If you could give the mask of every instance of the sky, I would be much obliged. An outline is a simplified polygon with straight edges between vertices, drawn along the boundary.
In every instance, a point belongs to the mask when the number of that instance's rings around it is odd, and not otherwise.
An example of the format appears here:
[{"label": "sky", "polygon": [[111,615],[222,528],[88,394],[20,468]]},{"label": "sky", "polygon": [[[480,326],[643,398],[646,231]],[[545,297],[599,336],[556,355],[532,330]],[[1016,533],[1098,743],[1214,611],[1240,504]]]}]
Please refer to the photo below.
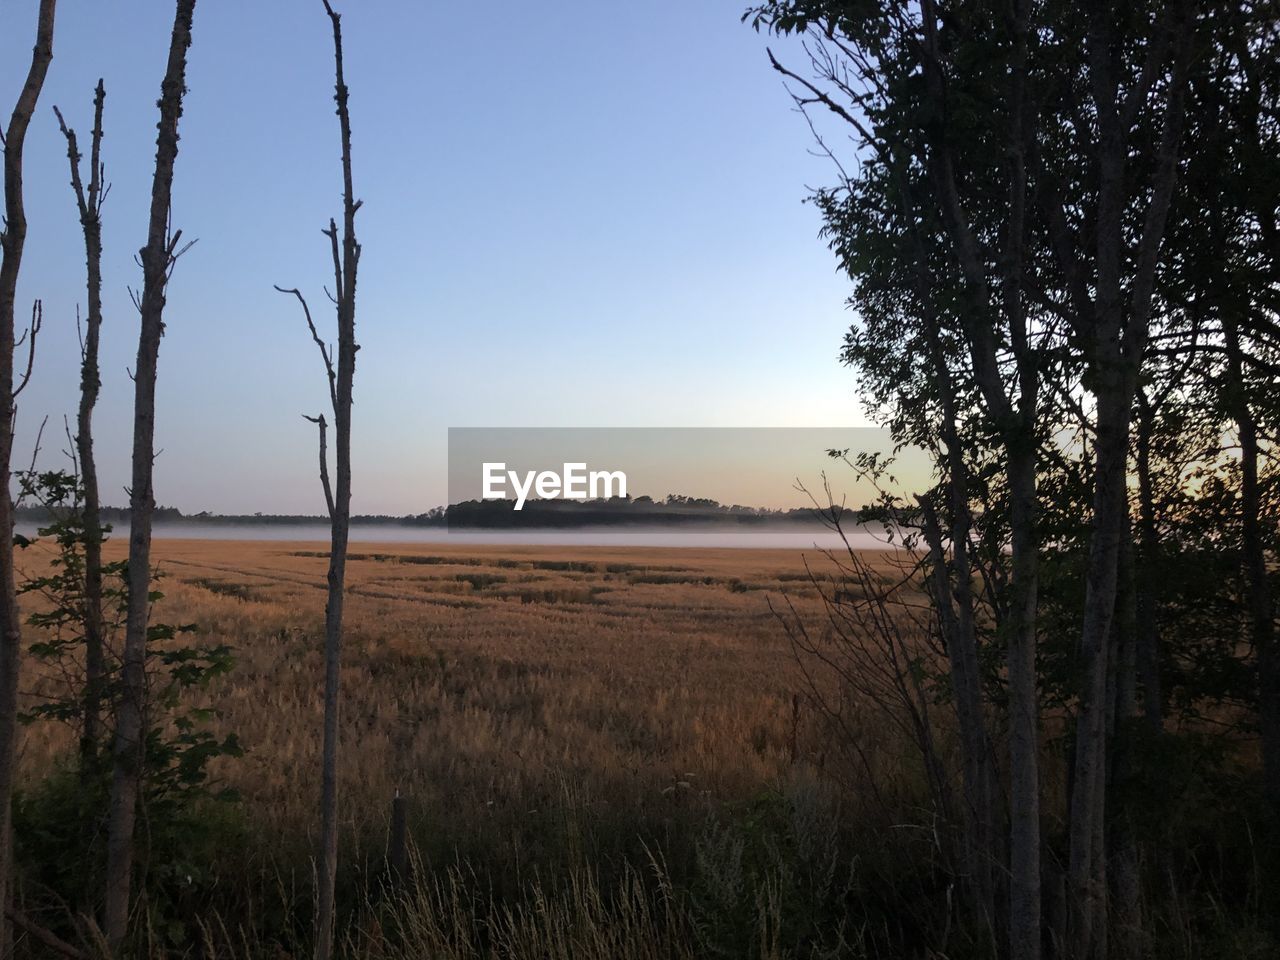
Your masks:
[{"label": "sky", "polygon": [[[853,375],[838,362],[849,288],[822,240],[807,188],[833,182],[830,160],[813,155],[808,130],[766,58],[766,40],[741,23],[742,0],[448,4],[425,0],[342,0],[361,240],[353,449],[353,509],[359,513],[418,513],[446,500],[448,427],[808,427],[864,424]],[[155,499],[188,512],[321,513],[313,427],[300,416],[325,409],[326,379],[296,303],[271,287],[301,287],[331,340],[334,320],[323,291],[332,274],[323,226],[340,212],[341,177],[329,25],[319,0],[202,0],[197,4],[173,200],[174,225],[197,244],[178,263],[170,286],[158,382]],[[127,292],[142,280],[135,256],[145,237],[159,93],[173,9],[159,0],[60,0],[52,66],[26,147],[27,248],[19,290],[19,324],[39,297],[45,316],[32,383],[20,398],[15,467],[30,462],[37,426],[48,415],[41,464],[65,464],[62,417],[75,415],[79,358],[74,311],[84,300],[84,255],[54,103],[87,143],[97,77],[107,88],[104,153],[111,190],[104,209],[103,393],[94,420],[103,502],[125,504],[138,319]],[[0,110],[7,116],[29,64],[37,0],[0,0]]]}]

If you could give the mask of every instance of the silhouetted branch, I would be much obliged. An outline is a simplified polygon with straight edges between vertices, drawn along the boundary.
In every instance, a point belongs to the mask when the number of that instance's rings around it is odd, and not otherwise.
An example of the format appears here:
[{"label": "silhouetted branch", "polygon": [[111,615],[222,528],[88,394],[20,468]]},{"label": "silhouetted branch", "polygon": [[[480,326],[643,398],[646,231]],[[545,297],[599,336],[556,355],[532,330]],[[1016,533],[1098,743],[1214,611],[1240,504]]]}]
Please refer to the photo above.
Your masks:
[{"label": "silhouetted branch", "polygon": [[33,371],[34,360],[37,337],[42,325],[42,301],[38,299],[33,302],[31,325],[14,346],[19,346],[27,340],[28,350],[27,362],[24,373],[18,385],[13,392],[14,399],[21,394],[29,382]]},{"label": "silhouetted branch", "polygon": [[[305,298],[297,288],[287,289],[275,284],[274,289],[284,294],[291,294],[297,298],[302,307],[307,325],[313,339],[320,351],[328,378],[331,403],[334,410],[337,410],[336,381],[336,373],[329,348],[319,335]],[[314,422],[314,418],[307,417]]]},{"label": "silhouetted branch", "polygon": [[327,463],[327,424],[323,414],[314,417],[303,414],[303,418],[318,425],[319,437],[319,473],[325,497],[328,514],[331,520],[334,516],[335,507]]}]

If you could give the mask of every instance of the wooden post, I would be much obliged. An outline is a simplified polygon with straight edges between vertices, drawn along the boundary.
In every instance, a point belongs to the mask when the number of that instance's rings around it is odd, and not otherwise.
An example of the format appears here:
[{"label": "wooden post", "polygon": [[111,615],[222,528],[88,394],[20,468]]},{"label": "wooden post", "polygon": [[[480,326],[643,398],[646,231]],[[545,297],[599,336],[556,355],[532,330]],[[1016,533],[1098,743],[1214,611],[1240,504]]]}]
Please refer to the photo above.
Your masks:
[{"label": "wooden post", "polygon": [[409,861],[407,831],[407,800],[397,792],[392,802],[390,832],[389,838],[387,860],[390,883],[393,888],[401,889],[406,885],[409,878]]}]

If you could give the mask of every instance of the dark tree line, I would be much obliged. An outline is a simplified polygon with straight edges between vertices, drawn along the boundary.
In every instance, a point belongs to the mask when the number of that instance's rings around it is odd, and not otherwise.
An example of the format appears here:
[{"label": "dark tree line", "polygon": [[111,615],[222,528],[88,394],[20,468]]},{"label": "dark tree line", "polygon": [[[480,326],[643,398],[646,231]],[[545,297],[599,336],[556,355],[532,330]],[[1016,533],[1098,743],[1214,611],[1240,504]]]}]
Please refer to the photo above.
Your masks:
[{"label": "dark tree line", "polygon": [[[1280,765],[1280,688],[1275,648],[1277,347],[1280,90],[1280,21],[1269,3],[960,2],[858,3],[795,1],[763,4],[746,15],[758,29],[803,40],[802,53],[771,59],[840,175],[835,186],[815,193],[831,246],[854,283],[855,322],[842,357],[857,370],[874,414],[902,441],[932,450],[938,484],[898,514],[919,530],[963,748],[964,873],[974,915],[1001,932],[1012,958],[1138,956],[1145,950],[1143,871],[1155,858],[1139,837],[1150,815],[1131,799],[1158,788],[1155,739],[1193,736],[1224,717],[1242,742],[1257,730],[1262,758],[1259,786],[1274,816]],[[1065,807],[1054,807],[1045,786],[1061,756],[1068,779]]]}]

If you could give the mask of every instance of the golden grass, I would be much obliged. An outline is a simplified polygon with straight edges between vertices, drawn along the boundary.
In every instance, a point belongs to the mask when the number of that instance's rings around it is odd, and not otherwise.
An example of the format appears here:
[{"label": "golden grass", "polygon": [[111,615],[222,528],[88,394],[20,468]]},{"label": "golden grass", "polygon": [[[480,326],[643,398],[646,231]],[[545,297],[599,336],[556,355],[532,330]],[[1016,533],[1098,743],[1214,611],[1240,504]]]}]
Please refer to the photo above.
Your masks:
[{"label": "golden grass", "polygon": [[[572,845],[574,829],[562,822],[566,808],[595,821],[662,828],[689,808],[753,795],[785,774],[806,722],[793,713],[792,697],[803,685],[769,603],[787,593],[802,612],[822,616],[799,550],[356,544],[349,563],[344,665],[341,772],[346,838],[381,837],[389,801],[397,790],[409,797],[419,829],[444,844],[482,842],[489,831],[517,858],[542,835]],[[220,761],[216,774],[243,794],[248,821],[274,841],[310,842],[318,794],[326,545],[313,543],[156,540],[154,560],[164,573],[158,619],[198,623],[206,640],[234,645],[238,664],[208,694],[221,713],[217,727],[238,733],[249,752],[244,759]],[[21,751],[24,776],[37,778],[71,745],[68,730],[47,722],[27,729]],[[24,690],[47,682],[29,665]],[[112,541],[107,555],[122,555],[125,544]],[[48,555],[29,551],[28,566]],[[830,564],[811,552],[816,570]]]}]

